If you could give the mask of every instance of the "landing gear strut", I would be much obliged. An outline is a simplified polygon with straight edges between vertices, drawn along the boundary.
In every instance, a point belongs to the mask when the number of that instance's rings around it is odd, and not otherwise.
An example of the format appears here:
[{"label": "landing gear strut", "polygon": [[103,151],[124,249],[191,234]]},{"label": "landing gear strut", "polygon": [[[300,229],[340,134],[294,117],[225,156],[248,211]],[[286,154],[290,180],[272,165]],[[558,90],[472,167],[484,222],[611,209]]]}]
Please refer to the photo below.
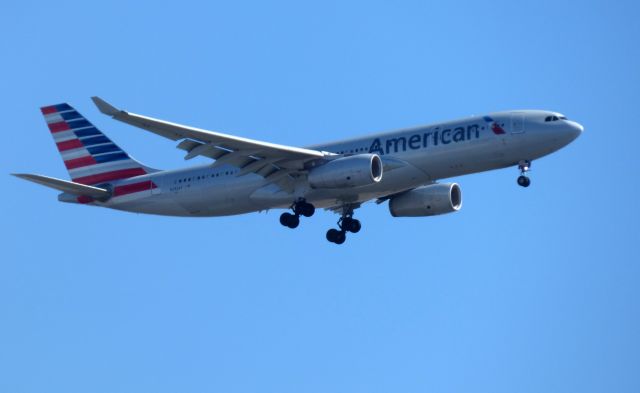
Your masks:
[{"label": "landing gear strut", "polygon": [[286,212],[280,215],[280,222],[282,225],[293,229],[299,226],[300,220],[300,216],[311,217],[315,212],[315,208],[312,204],[307,202],[303,200],[298,200],[300,201],[295,202],[291,207],[293,214]]},{"label": "landing gear strut", "polygon": [[346,209],[342,216],[338,221],[339,230],[333,228],[328,230],[326,234],[327,241],[337,244],[343,244],[346,239],[346,232],[357,233],[361,230],[361,224],[359,220],[353,218],[353,209]]},{"label": "landing gear strut", "polygon": [[526,160],[521,160],[518,165],[518,169],[520,170],[520,175],[517,179],[517,184],[525,188],[529,186],[531,182],[529,178],[529,177],[525,175],[530,171],[531,163],[530,161]]}]

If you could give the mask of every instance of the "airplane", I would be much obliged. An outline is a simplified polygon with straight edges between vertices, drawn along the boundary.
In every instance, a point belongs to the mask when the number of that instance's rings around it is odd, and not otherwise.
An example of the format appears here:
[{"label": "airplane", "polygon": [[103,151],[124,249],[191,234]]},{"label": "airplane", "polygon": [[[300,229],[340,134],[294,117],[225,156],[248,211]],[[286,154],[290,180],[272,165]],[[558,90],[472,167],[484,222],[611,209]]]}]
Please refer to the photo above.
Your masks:
[{"label": "airplane", "polygon": [[210,158],[213,163],[177,170],[158,170],[137,162],[67,103],[41,107],[42,112],[72,181],[33,174],[13,174],[18,177],[61,191],[58,201],[98,206],[131,212],[173,216],[224,216],[279,209],[290,210],[280,215],[280,223],[287,228],[298,228],[301,216],[310,218],[318,207],[340,214],[336,228],[327,230],[326,239],[335,244],[345,243],[347,232],[358,233],[362,227],[353,212],[365,202],[387,203],[392,217],[422,217],[457,212],[462,207],[462,193],[459,184],[437,182],[443,179],[514,166],[519,169],[518,186],[530,186],[529,172],[532,161],[556,151],[572,142],[583,132],[583,126],[557,112],[540,110],[520,110],[499,112],[300,148],[265,142],[177,124],[120,110],[98,97],[91,97],[100,112],[114,119],[179,142],[177,147],[185,151],[187,160],[199,156]]}]

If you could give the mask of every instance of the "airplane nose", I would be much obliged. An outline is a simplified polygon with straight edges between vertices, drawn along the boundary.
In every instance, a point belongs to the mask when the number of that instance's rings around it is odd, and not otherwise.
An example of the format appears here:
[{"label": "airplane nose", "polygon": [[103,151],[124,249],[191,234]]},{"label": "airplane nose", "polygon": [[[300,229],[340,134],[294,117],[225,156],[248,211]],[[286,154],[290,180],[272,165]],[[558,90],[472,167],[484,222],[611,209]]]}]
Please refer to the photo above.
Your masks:
[{"label": "airplane nose", "polygon": [[567,125],[568,125],[567,129],[567,133],[570,137],[572,141],[573,140],[580,136],[584,130],[584,127],[580,124],[576,122],[572,121],[566,121]]},{"label": "airplane nose", "polygon": [[584,130],[584,127],[580,124],[576,122],[572,122],[575,124],[573,124],[577,130],[579,136]]}]

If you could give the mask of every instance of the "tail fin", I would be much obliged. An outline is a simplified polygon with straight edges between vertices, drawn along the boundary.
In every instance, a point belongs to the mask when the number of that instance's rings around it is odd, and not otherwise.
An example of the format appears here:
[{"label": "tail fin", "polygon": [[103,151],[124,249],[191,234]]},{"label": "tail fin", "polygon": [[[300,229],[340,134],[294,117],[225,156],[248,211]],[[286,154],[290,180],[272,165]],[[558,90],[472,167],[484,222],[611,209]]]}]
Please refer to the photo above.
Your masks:
[{"label": "tail fin", "polygon": [[73,182],[91,185],[147,174],[154,171],[135,160],[121,149],[67,103],[43,107],[41,110],[71,178]]}]

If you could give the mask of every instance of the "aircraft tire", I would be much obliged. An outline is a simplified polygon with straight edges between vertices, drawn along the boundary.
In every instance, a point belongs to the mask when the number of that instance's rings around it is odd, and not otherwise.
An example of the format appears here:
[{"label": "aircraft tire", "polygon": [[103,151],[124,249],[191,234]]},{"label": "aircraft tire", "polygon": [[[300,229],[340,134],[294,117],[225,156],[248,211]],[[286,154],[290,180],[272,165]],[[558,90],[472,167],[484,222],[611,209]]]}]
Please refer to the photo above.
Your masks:
[{"label": "aircraft tire", "polygon": [[288,227],[292,229],[296,228],[299,224],[299,217],[296,215],[291,214],[287,212],[283,213],[282,213],[280,217],[280,221],[281,225]]},{"label": "aircraft tire", "polygon": [[292,229],[296,228],[299,226],[300,220],[298,215],[293,215],[289,214],[288,227]]},{"label": "aircraft tire", "polygon": [[326,238],[329,242],[336,243],[336,239],[337,240],[340,233],[340,231],[336,229],[332,228],[328,230],[326,234]]},{"label": "aircraft tire", "polygon": [[291,217],[291,214],[285,212],[280,215],[280,221],[281,225],[286,226],[288,226],[289,218],[290,215]]},{"label": "aircraft tire", "polygon": [[519,185],[526,188],[527,187],[529,187],[530,183],[530,179],[527,177],[523,175],[522,175],[518,177],[517,181],[518,185]]},{"label": "aircraft tire", "polygon": [[348,229],[350,232],[354,233],[358,233],[361,229],[361,225],[360,221],[356,219],[352,219],[351,223]]},{"label": "aircraft tire", "polygon": [[314,215],[315,211],[315,206],[314,208],[313,204],[307,203],[306,202],[302,205],[301,214],[306,217],[310,217]]}]

